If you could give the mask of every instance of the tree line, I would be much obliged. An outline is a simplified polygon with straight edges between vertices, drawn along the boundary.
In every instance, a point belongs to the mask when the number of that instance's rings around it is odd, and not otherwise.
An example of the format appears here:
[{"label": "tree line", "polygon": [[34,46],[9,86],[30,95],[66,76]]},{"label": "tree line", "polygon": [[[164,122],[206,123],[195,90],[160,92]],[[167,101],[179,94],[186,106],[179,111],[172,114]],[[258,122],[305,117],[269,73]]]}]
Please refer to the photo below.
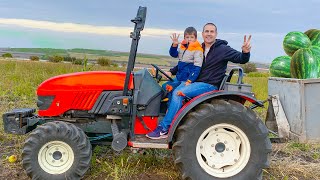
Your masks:
[{"label": "tree line", "polygon": [[[61,62],[69,62],[73,64],[82,65],[87,64],[88,62],[88,58],[87,60],[86,56],[83,58],[78,58],[69,56],[53,55],[43,55],[45,56],[41,56],[41,58],[38,56],[31,56],[28,58],[32,61],[38,61],[41,59],[47,60],[50,62],[58,63]],[[100,57],[95,60],[90,60],[96,62],[96,64],[103,66],[109,66],[118,67],[118,65],[117,63],[113,63],[109,58],[104,57]],[[5,53],[1,55],[1,57],[6,58],[13,58],[13,55],[10,53]]]}]

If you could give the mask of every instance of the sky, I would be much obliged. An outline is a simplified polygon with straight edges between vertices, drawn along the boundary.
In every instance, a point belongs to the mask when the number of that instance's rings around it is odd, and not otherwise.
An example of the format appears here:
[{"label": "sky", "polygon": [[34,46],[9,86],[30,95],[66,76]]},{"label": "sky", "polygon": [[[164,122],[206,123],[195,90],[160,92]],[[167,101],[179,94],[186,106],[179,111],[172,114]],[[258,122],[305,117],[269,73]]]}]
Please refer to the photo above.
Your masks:
[{"label": "sky", "polygon": [[80,48],[99,49],[129,52],[131,43],[129,35],[133,28],[133,23],[129,21],[135,17],[139,6],[147,6],[147,16],[145,28],[141,33],[138,53],[143,53],[167,55],[171,43],[170,34],[175,33],[182,33],[186,27],[193,26],[198,30],[198,40],[202,42],[201,33],[203,25],[208,22],[214,22],[218,28],[218,39],[228,40],[230,46],[240,51],[244,35],[252,35],[251,61],[269,63],[278,56],[285,55],[282,46],[283,37],[290,31],[304,31],[314,28],[320,29],[320,17],[318,11],[320,7],[320,0],[211,0],[119,0],[115,1],[95,0],[86,1],[82,0],[57,0],[53,1],[33,0],[24,1],[20,0],[0,0],[0,47],[31,48]]}]

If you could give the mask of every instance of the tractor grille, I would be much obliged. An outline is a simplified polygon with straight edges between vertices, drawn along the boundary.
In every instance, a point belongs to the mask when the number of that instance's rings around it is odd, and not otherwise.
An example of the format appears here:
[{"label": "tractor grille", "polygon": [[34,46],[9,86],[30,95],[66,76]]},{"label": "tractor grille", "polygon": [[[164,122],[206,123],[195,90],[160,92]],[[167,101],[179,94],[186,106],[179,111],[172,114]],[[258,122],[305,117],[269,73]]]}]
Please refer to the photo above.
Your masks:
[{"label": "tractor grille", "polygon": [[77,92],[73,102],[71,106],[71,109],[76,109],[87,110],[91,109],[95,102],[97,98],[100,94],[102,92],[98,91],[87,91],[85,92]]}]

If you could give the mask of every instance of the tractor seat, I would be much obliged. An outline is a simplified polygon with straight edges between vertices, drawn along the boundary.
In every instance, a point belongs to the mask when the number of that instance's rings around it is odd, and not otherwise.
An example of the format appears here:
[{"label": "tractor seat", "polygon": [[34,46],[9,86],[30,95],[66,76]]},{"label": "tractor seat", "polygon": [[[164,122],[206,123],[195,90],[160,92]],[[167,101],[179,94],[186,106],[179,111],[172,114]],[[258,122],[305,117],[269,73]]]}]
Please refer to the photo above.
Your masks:
[{"label": "tractor seat", "polygon": [[[226,74],[221,82],[218,90],[231,90],[231,89],[227,87],[229,87],[231,83],[230,82],[233,75],[235,71],[238,71],[238,79],[236,84],[237,88],[236,88],[238,91],[238,87],[247,86],[249,86],[242,83],[244,82],[242,81],[243,77],[243,69],[240,67],[233,67],[228,74]],[[163,93],[161,102],[166,102],[170,99],[168,98],[167,97],[167,93],[166,91],[162,91],[165,93]],[[185,102],[186,102],[192,99],[185,98]],[[251,91],[251,86],[250,89]]]},{"label": "tractor seat", "polygon": [[235,71],[238,71],[239,75],[238,73],[238,79],[236,84],[241,85],[239,84],[243,84],[243,80],[242,82],[243,76],[243,69],[240,67],[235,67],[231,69],[229,73],[230,74],[225,74],[225,75],[222,81],[221,82],[220,87],[219,85],[219,90],[225,90],[226,86],[226,85],[230,84],[231,79]]},{"label": "tractor seat", "polygon": [[[219,87],[219,90],[230,91],[234,91],[247,93],[251,93],[252,91],[252,85],[243,83],[243,69],[240,67],[233,67],[229,73],[230,74],[226,74],[221,83]],[[230,82],[233,75],[235,71],[238,71],[238,79],[236,83],[232,83]]]},{"label": "tractor seat", "polygon": [[227,81],[229,77],[229,75],[225,74],[225,75],[222,81],[221,82],[218,90],[224,90],[225,84]]}]

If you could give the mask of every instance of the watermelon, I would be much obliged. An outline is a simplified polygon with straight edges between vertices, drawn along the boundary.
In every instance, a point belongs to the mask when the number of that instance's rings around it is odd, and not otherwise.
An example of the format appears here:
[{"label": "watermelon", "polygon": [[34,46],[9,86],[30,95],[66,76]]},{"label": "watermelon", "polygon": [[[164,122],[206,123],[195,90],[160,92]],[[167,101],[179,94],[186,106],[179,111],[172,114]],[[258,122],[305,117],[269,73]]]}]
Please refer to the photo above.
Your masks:
[{"label": "watermelon", "polygon": [[270,73],[272,77],[280,77],[289,78],[291,77],[290,70],[291,57],[287,56],[280,56],[276,58],[272,61],[272,62],[270,66]]},{"label": "watermelon", "polygon": [[302,48],[306,48],[310,46],[311,44],[311,42],[307,35],[301,32],[293,31],[295,32],[289,32],[285,37],[283,41],[283,45],[284,51],[285,51],[287,55],[292,56],[298,49]]},{"label": "watermelon", "polygon": [[316,46],[320,46],[320,30],[314,30],[316,31],[311,31],[308,36],[310,40],[312,45]]},{"label": "watermelon", "polygon": [[318,76],[319,68],[319,64],[316,56],[315,53],[316,50],[309,48],[303,48],[298,50],[297,50],[292,57],[290,67],[291,77],[300,79],[304,79],[317,78]]},{"label": "watermelon", "polygon": [[310,48],[313,54],[318,62],[319,68],[318,74],[318,78],[320,78],[320,47],[318,46],[311,46]]},{"label": "watermelon", "polygon": [[310,29],[305,32],[303,33],[306,34],[309,38],[310,40],[311,34],[312,34],[317,31],[320,31],[317,29]]}]

